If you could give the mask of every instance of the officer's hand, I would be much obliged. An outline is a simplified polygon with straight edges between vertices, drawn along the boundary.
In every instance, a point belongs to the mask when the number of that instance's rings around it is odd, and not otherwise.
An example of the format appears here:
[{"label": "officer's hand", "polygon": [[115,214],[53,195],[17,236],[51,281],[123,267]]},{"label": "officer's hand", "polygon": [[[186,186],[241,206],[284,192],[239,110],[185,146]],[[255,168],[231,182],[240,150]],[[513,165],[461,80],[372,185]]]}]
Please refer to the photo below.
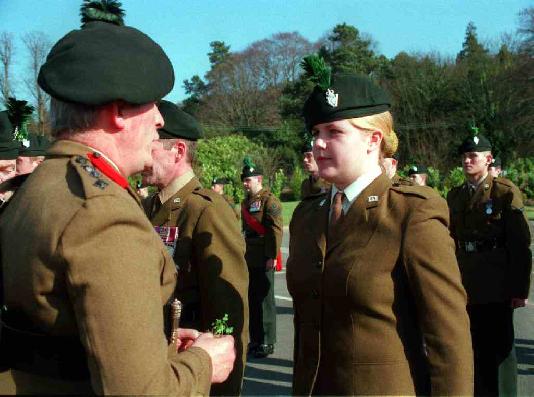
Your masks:
[{"label": "officer's hand", "polygon": [[273,270],[275,267],[275,259],[269,258],[266,262],[266,270],[269,271]]},{"label": "officer's hand", "polygon": [[521,307],[525,307],[528,302],[528,299],[516,298],[512,298],[511,301],[511,307],[514,309]]},{"label": "officer's hand", "polygon": [[179,328],[177,332],[177,345],[178,351],[183,351],[189,348],[201,334],[200,332],[194,329]]},{"label": "officer's hand", "polygon": [[230,335],[225,335],[214,337],[213,333],[202,333],[192,345],[204,349],[211,357],[213,371],[212,374],[212,383],[220,383],[226,380],[233,368],[236,355],[234,344],[234,338]]}]

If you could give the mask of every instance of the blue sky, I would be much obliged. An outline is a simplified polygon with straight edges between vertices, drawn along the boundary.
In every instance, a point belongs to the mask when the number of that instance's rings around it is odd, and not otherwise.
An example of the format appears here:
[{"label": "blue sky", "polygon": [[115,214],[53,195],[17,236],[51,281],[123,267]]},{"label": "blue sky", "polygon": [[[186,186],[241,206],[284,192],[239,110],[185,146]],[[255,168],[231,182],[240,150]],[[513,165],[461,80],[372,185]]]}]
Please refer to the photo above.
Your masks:
[{"label": "blue sky", "polygon": [[[444,55],[454,56],[461,48],[467,23],[472,20],[477,27],[480,40],[498,40],[503,33],[513,33],[517,27],[517,15],[520,10],[533,5],[533,1],[521,0],[339,0],[335,1],[289,0],[229,0],[223,1],[187,0],[122,0],[126,24],[137,28],[148,34],[164,48],[173,63],[176,76],[175,88],[167,98],[175,102],[185,97],[181,82],[195,74],[203,76],[209,67],[207,55],[210,41],[221,40],[230,45],[232,50],[238,51],[255,41],[266,38],[275,33],[296,31],[311,41],[316,41],[339,23],[345,22],[372,36],[378,45],[378,52],[392,58],[400,51],[415,52],[437,51]],[[32,31],[43,31],[54,43],[70,30],[80,27],[79,8],[81,1],[71,0],[0,0],[0,31],[7,31],[16,34],[15,75],[17,85],[16,95],[22,99],[28,94],[24,92],[22,80],[27,60],[21,38],[24,33]]]}]

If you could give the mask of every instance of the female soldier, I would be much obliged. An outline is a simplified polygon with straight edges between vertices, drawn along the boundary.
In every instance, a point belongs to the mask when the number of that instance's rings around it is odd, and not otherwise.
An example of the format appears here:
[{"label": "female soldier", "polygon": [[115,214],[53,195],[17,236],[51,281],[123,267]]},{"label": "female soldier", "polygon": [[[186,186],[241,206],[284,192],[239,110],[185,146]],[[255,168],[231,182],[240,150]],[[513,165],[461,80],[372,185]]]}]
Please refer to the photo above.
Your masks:
[{"label": "female soldier", "polygon": [[445,201],[430,189],[392,184],[379,165],[385,138],[393,137],[392,119],[386,94],[367,77],[355,75],[319,76],[325,71],[310,66],[309,56],[304,64],[318,83],[305,105],[304,112],[307,126],[314,136],[313,152],[318,164],[320,176],[334,185],[328,193],[306,199],[297,207],[290,225],[290,251],[287,267],[287,284],[294,301],[295,344],[293,392],[297,395],[412,395],[417,394],[472,395],[472,355],[465,292],[462,286],[453,244],[448,232],[448,211]]}]

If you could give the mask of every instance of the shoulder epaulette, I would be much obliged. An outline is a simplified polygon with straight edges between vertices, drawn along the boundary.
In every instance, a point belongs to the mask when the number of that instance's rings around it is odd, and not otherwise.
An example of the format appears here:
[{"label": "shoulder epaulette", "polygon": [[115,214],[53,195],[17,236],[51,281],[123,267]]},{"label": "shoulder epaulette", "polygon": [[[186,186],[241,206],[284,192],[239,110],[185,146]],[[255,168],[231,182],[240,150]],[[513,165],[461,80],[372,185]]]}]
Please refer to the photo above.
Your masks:
[{"label": "shoulder epaulette", "polygon": [[428,186],[410,185],[392,185],[391,189],[398,192],[402,194],[411,195],[427,199],[432,197],[439,196],[437,192],[432,188]]},{"label": "shoulder epaulette", "polygon": [[199,188],[195,188],[191,193],[200,196],[204,199],[211,202],[214,201],[214,197],[218,194],[212,191],[212,190],[200,187]]},{"label": "shoulder epaulette", "polygon": [[87,197],[100,194],[108,189],[111,182],[104,178],[102,173],[94,167],[86,157],[80,156],[71,157],[71,163],[77,171],[79,175]]},{"label": "shoulder epaulette", "polygon": [[506,186],[510,188],[516,187],[515,186],[515,184],[511,181],[505,178],[500,177],[496,177],[495,179],[494,177],[494,183],[495,183]]}]

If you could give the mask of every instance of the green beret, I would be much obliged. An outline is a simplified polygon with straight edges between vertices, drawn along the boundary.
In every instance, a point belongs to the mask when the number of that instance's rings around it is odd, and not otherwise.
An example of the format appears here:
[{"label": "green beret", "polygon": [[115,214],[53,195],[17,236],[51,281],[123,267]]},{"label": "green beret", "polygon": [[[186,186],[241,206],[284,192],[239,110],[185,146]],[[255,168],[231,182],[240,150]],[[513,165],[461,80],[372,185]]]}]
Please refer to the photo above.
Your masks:
[{"label": "green beret", "polygon": [[0,160],[12,160],[18,158],[19,148],[19,142],[14,140],[13,131],[13,127],[9,119],[8,112],[3,110],[0,114]]},{"label": "green beret", "polygon": [[243,180],[248,177],[263,175],[261,168],[255,165],[249,157],[248,156],[243,160],[244,166],[241,175],[241,180]]},{"label": "green beret", "polygon": [[[112,5],[121,12],[120,3],[113,1],[86,1],[82,9],[83,25],[81,29],[72,31],[59,40],[52,48],[40,70],[38,80],[40,87],[51,96],[62,101],[95,106],[102,105],[118,100],[131,104],[138,105],[154,102],[160,99],[170,92],[174,84],[174,72],[170,61],[161,47],[145,34],[134,28],[123,26],[122,15],[118,18],[111,18],[107,8]],[[99,7],[104,9],[94,10]]]},{"label": "green beret", "polygon": [[227,178],[221,177],[219,178],[214,178],[212,181],[212,185],[216,185],[218,184],[225,185],[230,183],[230,182]]},{"label": "green beret", "polygon": [[471,136],[465,139],[460,146],[458,150],[459,154],[470,152],[480,152],[491,151],[492,147],[490,142],[487,138],[480,134],[476,134],[478,135]]},{"label": "green beret", "polygon": [[304,58],[300,65],[305,70],[305,77],[317,84],[305,103],[303,113],[305,120],[306,128],[310,130],[317,124],[372,115],[388,111],[392,105],[387,93],[367,76],[350,73],[342,73],[332,76],[330,67],[326,65],[323,58],[316,55],[311,55]]},{"label": "green beret", "polygon": [[203,137],[203,134],[199,124],[194,117],[183,111],[170,101],[162,100],[158,105],[159,110],[164,120],[164,127],[158,130],[161,139],[173,139],[180,138],[188,140],[195,141]]},{"label": "green beret", "polygon": [[428,172],[428,170],[426,166],[418,164],[419,165],[413,165],[409,168],[408,173],[408,175],[421,174],[427,174]]},{"label": "green beret", "polygon": [[500,158],[499,157],[495,157],[494,159],[493,157],[492,163],[488,166],[491,167],[502,167],[502,162]]},{"label": "green beret", "polygon": [[48,138],[44,136],[42,136],[31,134],[28,139],[29,143],[28,147],[22,144],[19,150],[19,156],[27,157],[44,156],[51,144]]}]

